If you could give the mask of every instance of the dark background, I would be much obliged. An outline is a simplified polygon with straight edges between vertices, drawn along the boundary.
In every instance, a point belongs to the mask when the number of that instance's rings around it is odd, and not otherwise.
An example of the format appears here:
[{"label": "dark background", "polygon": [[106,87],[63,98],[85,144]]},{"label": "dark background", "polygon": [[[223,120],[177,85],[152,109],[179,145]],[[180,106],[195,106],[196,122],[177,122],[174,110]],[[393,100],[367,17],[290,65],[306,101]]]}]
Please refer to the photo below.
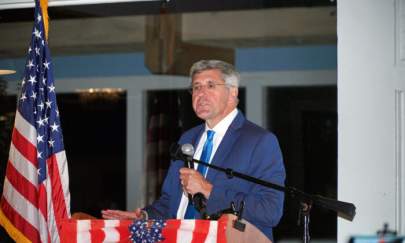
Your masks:
[{"label": "dark background", "polygon": [[[126,92],[113,99],[97,97],[84,98],[77,94],[61,94],[57,95],[69,169],[72,213],[81,211],[99,217],[101,209],[106,208],[126,209]],[[317,194],[336,199],[337,195],[337,134],[336,87],[284,87],[280,88],[267,88],[267,127],[277,135],[282,149],[287,175],[287,184],[310,193]],[[147,120],[151,122],[152,116],[161,116],[169,118],[156,129],[144,128],[148,131],[146,149],[154,149],[148,143],[161,140],[169,144],[176,141],[182,132],[201,122],[192,112],[191,97],[186,90],[147,91]],[[5,96],[0,94],[0,117],[8,117],[0,121],[0,175],[1,191],[7,161],[13,117],[16,107],[16,97]],[[336,239],[336,213],[315,206],[311,212],[310,232],[312,239]],[[159,195],[161,184],[169,164],[169,154],[161,149],[147,160],[147,173],[159,176],[153,177],[147,176],[147,197],[151,200]],[[296,225],[298,216],[298,202],[286,196],[283,219],[275,230],[275,240],[294,238],[301,238],[302,229]],[[240,109],[245,112],[245,92],[242,88],[240,92]],[[0,232],[0,242],[6,242],[4,232]]]}]

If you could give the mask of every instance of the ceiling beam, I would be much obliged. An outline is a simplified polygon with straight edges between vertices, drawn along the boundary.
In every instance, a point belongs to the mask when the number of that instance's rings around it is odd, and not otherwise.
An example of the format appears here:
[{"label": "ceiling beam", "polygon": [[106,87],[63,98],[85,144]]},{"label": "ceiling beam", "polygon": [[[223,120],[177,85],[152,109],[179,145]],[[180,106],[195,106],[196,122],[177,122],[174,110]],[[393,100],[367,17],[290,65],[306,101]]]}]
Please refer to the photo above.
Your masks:
[{"label": "ceiling beam", "polygon": [[197,61],[203,59],[221,59],[230,63],[234,64],[235,58],[235,53],[234,49],[228,48],[209,46],[202,44],[195,44],[184,42],[182,39],[182,14],[164,14],[149,16],[146,17],[145,59],[146,66],[152,73],[157,74],[187,75],[192,64]]},{"label": "ceiling beam", "polygon": [[[243,47],[265,47],[278,45],[305,44],[315,44],[336,43],[336,7],[316,7],[314,8],[297,8],[232,11],[189,13],[178,14],[181,18],[181,28],[178,27],[177,32],[181,33],[181,41],[189,44],[233,49]],[[144,51],[147,25],[146,20],[149,15],[136,15],[134,16],[125,16],[67,19],[59,19],[53,20],[51,15],[49,39],[49,45],[54,55],[69,55],[106,52]],[[25,22],[0,23],[2,38],[0,38],[0,58],[24,56],[29,43],[34,20]]]}]

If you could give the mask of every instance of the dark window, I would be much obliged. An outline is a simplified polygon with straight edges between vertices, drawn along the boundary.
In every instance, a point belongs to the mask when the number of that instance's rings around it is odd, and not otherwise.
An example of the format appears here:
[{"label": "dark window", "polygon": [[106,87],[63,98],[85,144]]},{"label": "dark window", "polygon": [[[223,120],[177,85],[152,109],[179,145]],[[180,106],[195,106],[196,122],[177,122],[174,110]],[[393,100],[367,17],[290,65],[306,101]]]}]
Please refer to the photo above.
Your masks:
[{"label": "dark window", "polygon": [[[288,87],[283,88],[268,88],[268,96],[267,125],[278,137],[283,153],[287,175],[286,183],[308,193],[322,195],[333,199],[337,199],[337,104],[336,87]],[[311,209],[310,228],[311,239],[318,239],[323,238],[336,239],[337,231],[337,217],[335,212],[320,207],[316,205]],[[302,238],[302,229],[297,224],[299,205],[294,199],[286,197],[283,217],[279,225],[275,230],[276,239],[287,238]]]},{"label": "dark window", "polygon": [[97,95],[59,94],[57,98],[59,107],[64,138],[64,143],[68,162],[71,198],[71,212],[84,212],[99,217],[101,209],[112,208],[121,209],[126,208],[126,93],[122,93],[117,95]]}]

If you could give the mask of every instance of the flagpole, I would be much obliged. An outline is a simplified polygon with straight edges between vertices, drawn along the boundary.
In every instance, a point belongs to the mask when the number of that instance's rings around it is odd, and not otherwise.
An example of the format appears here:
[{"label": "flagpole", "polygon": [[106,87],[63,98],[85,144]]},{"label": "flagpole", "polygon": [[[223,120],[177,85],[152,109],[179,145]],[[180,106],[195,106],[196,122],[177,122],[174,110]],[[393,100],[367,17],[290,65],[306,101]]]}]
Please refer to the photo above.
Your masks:
[{"label": "flagpole", "polygon": [[45,32],[45,39],[48,40],[49,23],[48,6],[48,0],[40,0],[40,5],[42,13],[43,21]]}]

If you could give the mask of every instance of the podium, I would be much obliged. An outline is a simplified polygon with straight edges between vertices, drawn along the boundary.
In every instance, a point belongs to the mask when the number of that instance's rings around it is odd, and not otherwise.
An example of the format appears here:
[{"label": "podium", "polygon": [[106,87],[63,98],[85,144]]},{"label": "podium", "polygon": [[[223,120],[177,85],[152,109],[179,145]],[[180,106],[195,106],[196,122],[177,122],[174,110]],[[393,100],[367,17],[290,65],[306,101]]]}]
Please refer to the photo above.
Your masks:
[{"label": "podium", "polygon": [[264,234],[253,225],[247,221],[243,219],[240,221],[245,224],[245,230],[246,231],[242,232],[238,230],[233,227],[233,222],[238,218],[234,215],[226,215],[222,217],[227,217],[226,238],[228,243],[272,243]]},{"label": "podium", "polygon": [[[62,224],[61,235],[61,243],[82,243],[115,242],[129,243],[134,242],[142,242],[142,240],[150,240],[153,233],[155,236],[158,229],[161,237],[158,241],[144,241],[147,242],[177,243],[189,243],[193,242],[210,243],[272,243],[269,239],[253,225],[245,220],[241,221],[246,225],[244,232],[239,231],[232,226],[236,216],[232,215],[223,215],[218,221],[202,220],[184,220],[172,219],[161,221],[162,220],[134,221],[143,227],[136,227],[136,234],[130,230],[131,225],[133,230],[135,225],[133,220],[112,220],[90,219],[73,219],[65,220]],[[162,225],[157,228],[153,225]],[[136,238],[135,234],[142,237]]]}]

